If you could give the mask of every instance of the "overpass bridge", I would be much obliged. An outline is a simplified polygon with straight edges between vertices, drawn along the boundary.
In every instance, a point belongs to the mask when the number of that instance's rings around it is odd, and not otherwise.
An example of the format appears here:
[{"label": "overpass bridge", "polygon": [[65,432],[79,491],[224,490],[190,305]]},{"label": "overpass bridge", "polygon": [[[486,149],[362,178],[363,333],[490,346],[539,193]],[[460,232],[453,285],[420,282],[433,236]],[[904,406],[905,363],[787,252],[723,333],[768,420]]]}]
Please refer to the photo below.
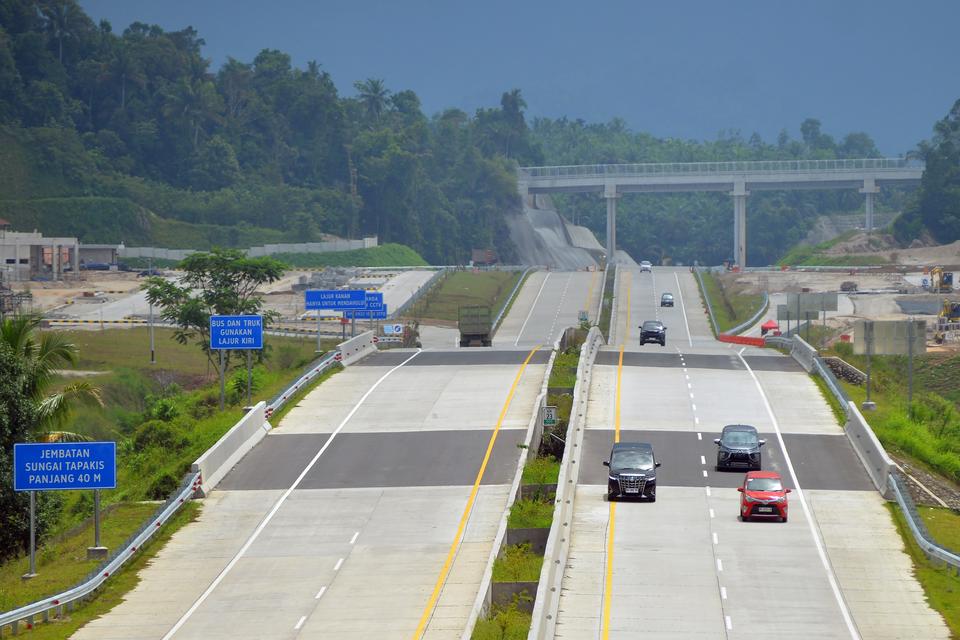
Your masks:
[{"label": "overpass bridge", "polygon": [[857,189],[865,195],[865,227],[869,232],[873,227],[875,197],[882,186],[911,186],[919,184],[924,168],[923,164],[901,158],[870,158],[862,159],[745,161],[680,163],[600,164],[563,166],[521,167],[518,171],[518,186],[521,194],[596,192],[602,194],[607,204],[606,248],[608,256],[613,256],[616,248],[616,202],[624,193],[655,193],[709,191],[725,192],[732,196],[734,205],[734,257],[738,265],[746,267],[746,199],[751,192],[767,190],[830,189]]}]

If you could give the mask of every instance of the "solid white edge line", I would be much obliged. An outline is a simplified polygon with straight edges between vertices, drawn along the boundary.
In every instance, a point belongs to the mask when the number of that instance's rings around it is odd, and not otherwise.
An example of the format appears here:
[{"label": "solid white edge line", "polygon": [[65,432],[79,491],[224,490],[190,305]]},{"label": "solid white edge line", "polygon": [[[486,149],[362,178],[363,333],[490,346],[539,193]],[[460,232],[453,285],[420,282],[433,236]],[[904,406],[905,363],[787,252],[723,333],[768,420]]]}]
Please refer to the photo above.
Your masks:
[{"label": "solid white edge line", "polygon": [[682,293],[682,288],[679,280],[679,276],[677,272],[675,272],[675,276],[677,284],[678,294],[680,298],[681,306],[682,313],[688,337],[688,342],[690,347],[693,347],[692,338],[689,328],[685,306]]},{"label": "solid white edge line", "polygon": [[519,340],[535,308],[545,286],[552,272],[548,272],[542,283],[537,295],[526,318],[519,331],[515,342],[515,346],[518,346]]},{"label": "solid white edge line", "polygon": [[303,615],[299,620],[294,627],[294,630],[300,630],[306,620],[307,616]]},{"label": "solid white edge line", "polygon": [[279,509],[313,467],[333,441],[338,434],[369,397],[387,377],[421,353],[419,348],[415,353],[398,365],[392,368],[377,380],[355,405],[300,474],[291,486],[281,496],[244,544],[227,565],[194,603],[164,636],[161,640],[168,640],[173,637],[223,580],[255,541],[273,518]]},{"label": "solid white edge line", "polygon": [[861,640],[860,635],[841,592],[837,579],[825,551],[823,542],[814,524],[814,519],[806,500],[785,444],[778,422],[767,397],[755,373],[741,354],[737,354],[752,378],[760,394],[767,412],[772,422],[786,464],[794,483],[794,491],[799,499],[806,518],[809,530],[833,593],[851,638]]}]

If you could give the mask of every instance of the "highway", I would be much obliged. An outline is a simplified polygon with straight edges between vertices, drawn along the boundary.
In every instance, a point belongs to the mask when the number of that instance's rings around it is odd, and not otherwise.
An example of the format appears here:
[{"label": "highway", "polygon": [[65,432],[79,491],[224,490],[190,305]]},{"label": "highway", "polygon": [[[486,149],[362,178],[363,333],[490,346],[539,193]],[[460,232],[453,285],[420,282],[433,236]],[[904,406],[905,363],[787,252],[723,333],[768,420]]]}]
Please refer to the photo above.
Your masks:
[{"label": "highway", "polygon": [[466,624],[505,504],[523,439],[543,377],[549,351],[462,350],[443,352],[392,351],[375,355],[327,380],[290,411],[281,422],[207,497],[199,520],[176,534],[123,604],[77,633],[76,638],[430,638],[459,638]]},{"label": "highway", "polygon": [[[950,637],[940,617],[927,606],[889,515],[815,384],[792,360],[768,350],[729,346],[713,341],[692,275],[685,269],[655,268],[652,274],[629,268],[621,271],[614,343],[599,354],[590,387],[583,455],[585,462],[577,487],[570,554],[564,571],[556,638],[855,638]],[[765,439],[763,466],[781,473],[792,489],[789,522],[739,522],[737,489],[744,473],[715,471],[716,437],[724,424],[745,423],[755,425]],[[601,464],[615,440],[652,442],[659,460],[657,503],[605,502],[606,470]],[[638,346],[638,325],[649,319],[660,319],[669,327],[667,345]],[[675,293],[677,307],[659,308],[662,292]]]},{"label": "highway", "polygon": [[539,344],[552,345],[566,328],[579,326],[579,315],[581,311],[586,311],[590,320],[594,322],[603,284],[603,271],[558,272],[548,271],[532,273],[528,278],[495,336],[494,347],[512,349],[532,346]]}]

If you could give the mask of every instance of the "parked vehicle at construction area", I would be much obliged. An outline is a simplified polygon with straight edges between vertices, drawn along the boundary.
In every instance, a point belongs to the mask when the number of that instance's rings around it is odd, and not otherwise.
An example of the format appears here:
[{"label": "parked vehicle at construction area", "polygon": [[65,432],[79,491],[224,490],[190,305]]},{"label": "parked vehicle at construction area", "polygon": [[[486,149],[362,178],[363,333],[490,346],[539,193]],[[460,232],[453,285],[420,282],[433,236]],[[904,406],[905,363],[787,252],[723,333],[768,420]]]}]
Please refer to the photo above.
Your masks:
[{"label": "parked vehicle at construction area", "polygon": [[953,291],[953,272],[945,272],[941,266],[937,266],[930,269],[930,282],[929,287],[931,292],[938,293],[949,293]]},{"label": "parked vehicle at construction area", "polygon": [[944,300],[942,308],[937,318],[937,324],[934,333],[934,343],[941,344],[951,338],[960,337],[960,302],[948,300]]},{"label": "parked vehicle at construction area", "polygon": [[483,346],[488,347],[492,345],[492,325],[491,310],[489,306],[460,306],[458,313],[458,326],[460,334],[460,347],[467,347]]}]

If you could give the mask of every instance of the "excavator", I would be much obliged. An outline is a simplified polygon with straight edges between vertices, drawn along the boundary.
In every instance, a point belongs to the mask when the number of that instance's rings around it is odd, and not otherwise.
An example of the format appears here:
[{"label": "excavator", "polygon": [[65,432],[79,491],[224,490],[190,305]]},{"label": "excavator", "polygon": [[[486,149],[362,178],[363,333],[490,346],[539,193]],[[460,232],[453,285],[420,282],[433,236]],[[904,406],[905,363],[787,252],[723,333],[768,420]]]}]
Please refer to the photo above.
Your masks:
[{"label": "excavator", "polygon": [[936,329],[934,333],[934,341],[938,344],[942,344],[950,333],[960,333],[960,302],[944,300],[942,309],[938,315]]},{"label": "excavator", "polygon": [[930,291],[934,293],[949,293],[953,291],[953,272],[945,272],[942,266],[937,266],[930,269]]}]

